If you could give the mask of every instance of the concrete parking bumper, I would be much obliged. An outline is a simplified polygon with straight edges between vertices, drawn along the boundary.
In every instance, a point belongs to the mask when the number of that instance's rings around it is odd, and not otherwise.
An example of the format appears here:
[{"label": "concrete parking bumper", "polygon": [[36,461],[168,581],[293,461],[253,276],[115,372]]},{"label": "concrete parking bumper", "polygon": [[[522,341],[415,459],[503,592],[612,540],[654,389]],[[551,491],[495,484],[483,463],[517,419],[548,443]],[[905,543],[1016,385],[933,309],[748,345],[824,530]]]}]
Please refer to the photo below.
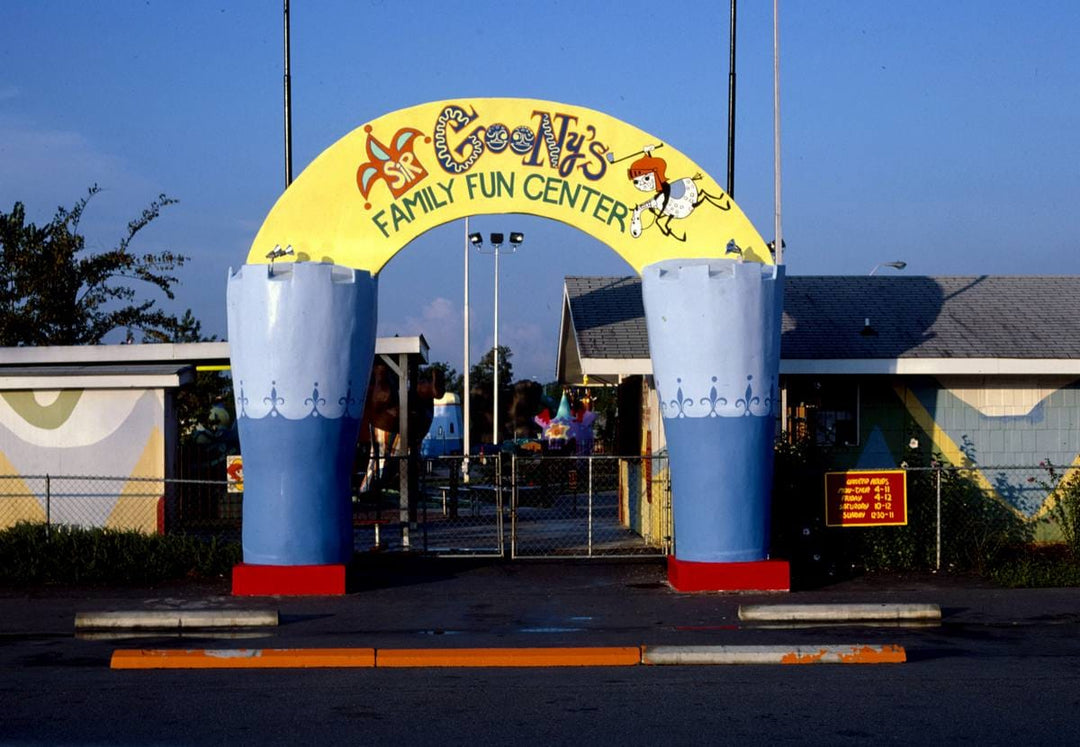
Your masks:
[{"label": "concrete parking bumper", "polygon": [[877,623],[890,622],[900,623],[905,622],[930,623],[941,622],[941,607],[936,604],[909,603],[883,604],[767,604],[741,605],[738,610],[738,617],[743,622],[766,623],[803,623],[873,622]]},{"label": "concrete parking bumper", "polygon": [[278,612],[274,610],[139,610],[127,611],[78,612],[75,617],[75,627],[77,631],[102,630],[156,630],[267,627],[277,626],[279,622]]},{"label": "concrete parking bumper", "polygon": [[814,646],[663,646],[643,647],[642,663],[654,665],[684,665],[823,664],[871,664],[902,663],[906,662],[906,652],[903,647],[895,645],[873,646],[857,644],[831,645]]}]

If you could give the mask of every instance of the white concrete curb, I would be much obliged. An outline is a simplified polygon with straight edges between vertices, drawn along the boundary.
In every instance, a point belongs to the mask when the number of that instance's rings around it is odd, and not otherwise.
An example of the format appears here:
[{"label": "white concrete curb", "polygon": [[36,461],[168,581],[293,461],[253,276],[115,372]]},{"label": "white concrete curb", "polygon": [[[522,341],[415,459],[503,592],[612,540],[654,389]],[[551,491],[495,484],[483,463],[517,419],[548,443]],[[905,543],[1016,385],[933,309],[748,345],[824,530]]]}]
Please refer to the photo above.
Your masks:
[{"label": "white concrete curb", "polygon": [[642,663],[649,665],[680,665],[825,664],[869,664],[902,663],[906,661],[906,652],[902,647],[893,645],[875,646],[852,644],[842,645],[794,646],[650,646],[642,647]]},{"label": "white concrete curb", "polygon": [[940,606],[936,604],[881,604],[775,604],[741,605],[738,611],[739,620],[747,622],[886,622],[910,621],[929,622],[940,622],[941,616]]},{"label": "white concrete curb", "polygon": [[145,610],[133,611],[80,612],[75,616],[75,629],[80,630],[135,629],[197,629],[277,626],[279,621],[277,610]]}]

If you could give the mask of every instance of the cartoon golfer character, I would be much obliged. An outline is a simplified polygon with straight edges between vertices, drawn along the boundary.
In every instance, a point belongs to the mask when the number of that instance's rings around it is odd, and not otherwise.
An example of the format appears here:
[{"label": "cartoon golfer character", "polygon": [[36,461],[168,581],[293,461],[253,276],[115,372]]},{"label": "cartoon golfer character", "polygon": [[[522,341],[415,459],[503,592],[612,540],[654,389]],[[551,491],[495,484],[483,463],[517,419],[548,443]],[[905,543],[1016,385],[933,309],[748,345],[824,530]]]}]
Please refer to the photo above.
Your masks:
[{"label": "cartoon golfer character", "polygon": [[[663,234],[679,241],[686,241],[686,233],[676,234],[671,225],[671,220],[688,218],[697,207],[706,202],[722,210],[729,210],[732,204],[726,195],[716,196],[699,189],[696,183],[702,179],[701,173],[669,182],[666,175],[667,161],[653,155],[653,151],[661,146],[645,146],[640,152],[632,155],[643,155],[630,165],[627,175],[637,189],[653,195],[650,199],[634,207],[631,219],[630,233],[633,238],[639,238],[643,230],[640,213],[648,209],[655,217],[655,224]],[[608,162],[617,163],[612,157]],[[618,160],[623,160],[634,156],[628,156]]]}]

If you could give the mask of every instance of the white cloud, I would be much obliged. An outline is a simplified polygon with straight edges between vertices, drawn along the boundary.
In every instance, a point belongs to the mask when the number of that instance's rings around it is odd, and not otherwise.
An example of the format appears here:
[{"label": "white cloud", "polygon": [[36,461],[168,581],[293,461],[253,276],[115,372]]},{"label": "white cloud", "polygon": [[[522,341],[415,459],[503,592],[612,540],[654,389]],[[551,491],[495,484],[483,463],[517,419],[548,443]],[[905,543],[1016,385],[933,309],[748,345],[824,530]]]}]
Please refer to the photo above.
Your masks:
[{"label": "white cloud", "polygon": [[429,359],[447,361],[460,370],[462,357],[463,326],[461,309],[456,303],[444,297],[437,297],[420,307],[419,314],[408,315],[402,320],[392,318],[379,321],[378,335],[423,335],[431,347]]},{"label": "white cloud", "polygon": [[75,130],[37,129],[18,122],[0,119],[0,160],[4,165],[4,178],[0,183],[0,205],[8,207],[16,201],[25,203],[33,220],[50,218],[58,205],[68,206],[85,194],[88,187],[96,183],[108,192],[140,199],[156,193],[155,186],[135,172],[124,158],[102,151]]},{"label": "white cloud", "polygon": [[553,326],[550,330],[537,323],[524,321],[514,322],[500,324],[500,345],[508,346],[513,353],[512,362],[515,379],[535,378],[544,383],[554,378],[554,357],[557,343],[553,335],[558,331]]}]

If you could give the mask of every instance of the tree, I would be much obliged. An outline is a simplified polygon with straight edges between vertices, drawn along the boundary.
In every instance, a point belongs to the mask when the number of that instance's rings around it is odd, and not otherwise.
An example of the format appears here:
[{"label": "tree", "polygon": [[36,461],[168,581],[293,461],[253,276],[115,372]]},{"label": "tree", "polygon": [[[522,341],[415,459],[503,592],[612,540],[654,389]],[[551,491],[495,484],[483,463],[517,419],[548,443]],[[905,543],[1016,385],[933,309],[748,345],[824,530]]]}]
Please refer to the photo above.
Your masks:
[{"label": "tree", "polygon": [[506,416],[511,400],[513,371],[510,360],[513,354],[508,347],[499,345],[499,388],[500,432],[493,436],[493,415],[492,408],[494,403],[493,388],[494,357],[495,349],[491,349],[481,357],[480,361],[470,369],[470,429],[472,433],[470,437],[473,441],[501,442],[506,430]]},{"label": "tree", "polygon": [[[494,365],[494,357],[495,349],[493,348],[482,356],[479,362],[470,369],[470,385],[472,389],[481,388],[489,391],[492,389]],[[513,370],[511,361],[513,354],[510,347],[499,345],[499,377],[500,391],[504,391],[510,388],[513,378]]]},{"label": "tree", "polygon": [[[196,371],[194,383],[179,389],[176,394],[176,412],[182,438],[188,440],[215,430],[220,424],[209,421],[221,418],[217,407],[222,407],[228,415],[228,422],[232,423],[235,418],[231,376],[221,371]],[[218,340],[216,335],[204,336],[200,323],[194,316],[191,310],[187,309],[176,325],[171,335],[149,334],[143,341],[185,343],[212,342]],[[200,435],[200,425],[203,429]]]},{"label": "tree", "polygon": [[443,372],[446,393],[455,393],[461,400],[463,394],[463,377],[449,363],[442,361],[434,361],[427,365],[426,370],[439,369]]},{"label": "tree", "polygon": [[175,298],[171,287],[179,281],[172,273],[186,262],[187,257],[168,251],[138,255],[130,250],[136,235],[160,215],[161,209],[177,201],[163,194],[151,202],[139,217],[128,223],[126,233],[112,249],[97,253],[88,253],[78,224],[88,203],[100,190],[95,184],[70,210],[60,207],[50,222],[41,227],[26,221],[24,203],[16,202],[10,213],[0,213],[0,346],[98,344],[110,332],[117,329],[139,329],[147,339],[172,339],[179,330],[182,321],[156,307],[156,300],[144,296],[138,289],[145,284],[156,287],[170,299]]},{"label": "tree", "polygon": [[190,308],[187,308],[181,318],[175,321],[168,330],[148,330],[144,332],[143,342],[154,343],[186,343],[209,342],[217,341],[217,335],[205,336],[202,331],[201,322],[195,318]]}]

